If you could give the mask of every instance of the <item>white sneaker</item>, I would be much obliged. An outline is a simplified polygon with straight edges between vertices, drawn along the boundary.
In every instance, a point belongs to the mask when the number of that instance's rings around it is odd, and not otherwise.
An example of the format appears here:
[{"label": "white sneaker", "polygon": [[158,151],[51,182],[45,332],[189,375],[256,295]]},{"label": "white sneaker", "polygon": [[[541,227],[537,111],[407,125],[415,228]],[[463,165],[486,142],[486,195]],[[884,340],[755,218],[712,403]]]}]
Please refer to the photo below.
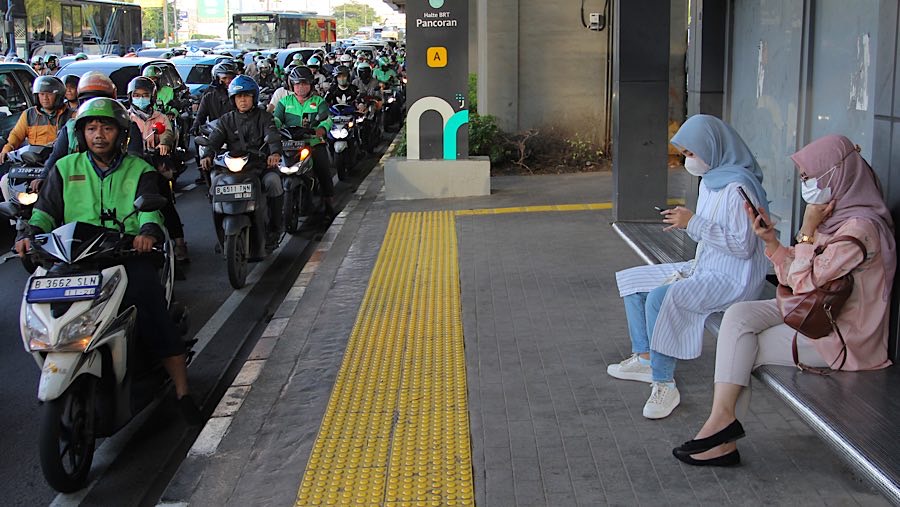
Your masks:
[{"label": "white sneaker", "polygon": [[643,409],[643,416],[649,419],[660,419],[669,416],[672,412],[680,403],[680,395],[677,387],[673,384],[658,382],[653,382],[651,394]]},{"label": "white sneaker", "polygon": [[652,373],[651,366],[640,363],[638,354],[633,354],[632,356],[616,364],[607,365],[607,374],[618,379],[629,380],[652,383]]}]

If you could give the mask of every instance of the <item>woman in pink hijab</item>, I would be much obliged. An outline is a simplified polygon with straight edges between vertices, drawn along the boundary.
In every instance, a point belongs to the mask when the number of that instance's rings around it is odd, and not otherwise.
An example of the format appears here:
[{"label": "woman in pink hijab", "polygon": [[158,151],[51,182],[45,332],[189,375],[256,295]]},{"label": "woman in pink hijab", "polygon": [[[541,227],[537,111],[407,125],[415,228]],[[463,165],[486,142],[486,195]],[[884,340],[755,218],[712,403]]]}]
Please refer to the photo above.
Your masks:
[{"label": "woman in pink hijab", "polygon": [[[780,283],[791,288],[794,294],[808,293],[818,286],[853,272],[854,290],[836,320],[844,340],[834,333],[818,340],[809,340],[785,324],[775,300],[736,303],[726,311],[717,342],[714,395],[710,416],[695,437],[673,450],[673,455],[683,462],[698,466],[731,466],[739,464],[740,458],[735,442],[745,434],[739,420],[746,413],[749,403],[750,374],[754,368],[766,364],[795,366],[792,348],[795,342],[799,361],[804,367],[825,367],[843,371],[875,370],[889,366],[888,345],[889,303],[896,262],[893,222],[883,199],[878,178],[850,140],[843,136],[829,135],[811,143],[792,156],[802,182],[802,196],[807,204],[802,224],[796,236],[796,246],[788,247],[781,244],[764,209],[756,219],[748,207],[747,212],[754,225],[754,231],[763,241]],[[866,253],[851,239],[831,241],[841,236],[853,236],[865,246]]]}]

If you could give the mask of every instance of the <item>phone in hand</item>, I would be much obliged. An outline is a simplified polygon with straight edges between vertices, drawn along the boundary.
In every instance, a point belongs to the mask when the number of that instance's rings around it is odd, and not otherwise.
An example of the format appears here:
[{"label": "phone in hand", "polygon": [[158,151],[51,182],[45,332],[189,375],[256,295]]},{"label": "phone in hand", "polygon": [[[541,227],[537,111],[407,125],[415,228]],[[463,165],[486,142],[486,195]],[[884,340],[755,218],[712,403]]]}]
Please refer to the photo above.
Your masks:
[{"label": "phone in hand", "polygon": [[658,206],[654,206],[654,209],[659,212],[661,213],[665,211],[666,211],[666,209]]},{"label": "phone in hand", "polygon": [[[746,192],[742,187],[738,186],[738,190],[742,197],[745,201],[750,207],[753,213],[754,217],[759,217],[759,211],[753,203]],[[766,220],[761,220],[760,223],[763,227],[767,228],[770,226],[764,221]]]}]

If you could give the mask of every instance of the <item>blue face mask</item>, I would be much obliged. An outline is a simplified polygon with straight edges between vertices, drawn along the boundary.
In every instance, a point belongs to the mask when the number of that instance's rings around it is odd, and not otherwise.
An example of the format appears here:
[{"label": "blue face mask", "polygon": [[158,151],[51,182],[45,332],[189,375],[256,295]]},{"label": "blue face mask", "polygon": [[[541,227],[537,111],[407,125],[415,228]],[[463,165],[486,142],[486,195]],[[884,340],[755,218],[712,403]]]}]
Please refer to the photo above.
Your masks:
[{"label": "blue face mask", "polygon": [[142,97],[136,97],[132,99],[132,104],[136,107],[143,110],[150,106],[150,98]]}]

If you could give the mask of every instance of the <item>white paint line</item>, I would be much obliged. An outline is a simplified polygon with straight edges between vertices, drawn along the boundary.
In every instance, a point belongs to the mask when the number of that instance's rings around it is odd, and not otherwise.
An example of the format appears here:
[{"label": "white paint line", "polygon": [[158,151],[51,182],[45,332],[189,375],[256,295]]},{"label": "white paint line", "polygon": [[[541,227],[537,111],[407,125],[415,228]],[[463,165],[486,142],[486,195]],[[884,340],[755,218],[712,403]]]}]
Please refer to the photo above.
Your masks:
[{"label": "white paint line", "polygon": [[239,386],[251,386],[259,376],[266,363],[266,360],[249,360],[244,363],[244,365],[232,383],[232,387]]},{"label": "white paint line", "polygon": [[286,327],[289,321],[289,318],[273,318],[269,323],[266,328],[262,333],[261,337],[275,337],[280,336]]},{"label": "white paint line", "polygon": [[[285,298],[290,299],[300,300],[305,292],[306,286],[298,286],[292,287]],[[270,336],[276,336],[275,334]]]},{"label": "white paint line", "polygon": [[211,418],[229,417],[234,415],[241,406],[251,388],[250,386],[233,386],[228,389],[212,414]]},{"label": "white paint line", "polygon": [[157,507],[190,507],[188,503],[184,502],[177,502],[175,503],[161,503],[157,504]]},{"label": "white paint line", "polygon": [[204,428],[199,435],[188,453],[188,457],[199,456],[210,456],[215,453],[222,439],[226,433],[233,419],[232,417],[222,417],[208,420]]}]

